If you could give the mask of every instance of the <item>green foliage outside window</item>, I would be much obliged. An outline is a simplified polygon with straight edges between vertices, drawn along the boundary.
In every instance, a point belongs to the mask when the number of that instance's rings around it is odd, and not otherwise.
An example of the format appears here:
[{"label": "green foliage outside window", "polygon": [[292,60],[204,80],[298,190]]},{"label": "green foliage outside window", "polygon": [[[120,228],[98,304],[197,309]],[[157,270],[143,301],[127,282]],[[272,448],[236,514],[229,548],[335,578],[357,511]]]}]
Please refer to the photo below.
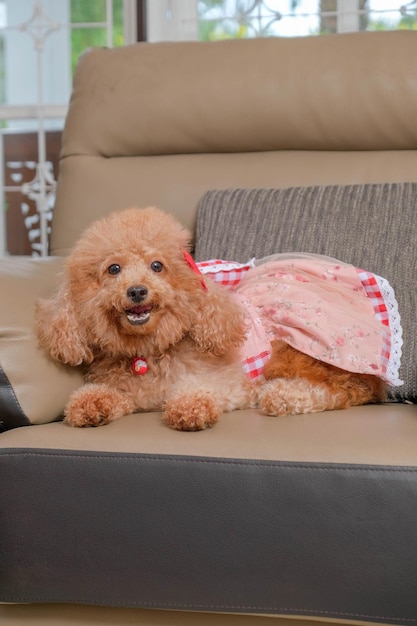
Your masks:
[{"label": "green foliage outside window", "polygon": [[224,0],[198,0],[197,6],[199,19],[199,24],[198,28],[200,41],[218,40],[235,38],[246,38],[250,36],[250,29],[247,24],[238,23],[234,21],[225,22],[217,19],[210,19],[209,14],[215,9],[222,9],[225,3]]},{"label": "green foliage outside window", "polygon": [[[84,27],[89,23],[97,23],[106,21],[106,5],[105,0],[71,0],[70,5],[70,19],[73,24],[71,35],[71,68],[73,73],[80,56],[84,51],[91,47],[105,47],[107,43],[106,29],[103,27]],[[123,30],[123,0],[113,0],[113,45],[118,46],[123,45],[124,41]],[[76,23],[84,25],[83,27],[77,27]]]},{"label": "green foliage outside window", "polygon": [[[199,38],[204,41],[237,38],[244,38],[254,36],[254,32],[250,25],[250,18],[246,17],[244,21],[240,23],[236,20],[228,19],[224,20],[220,18],[222,11],[225,7],[227,0],[198,0],[199,32]],[[417,30],[417,8],[416,1],[407,7],[407,14],[400,15],[398,10],[398,18],[393,20],[386,19],[367,13],[366,8],[370,6],[368,0],[357,0],[358,9],[365,11],[359,19],[359,30],[393,30],[410,29]],[[312,35],[317,35],[337,32],[337,16],[336,18],[338,0],[318,0],[318,7],[321,14],[320,22],[317,30],[309,32]],[[230,14],[238,14],[242,17],[240,9],[247,8],[248,3],[237,0],[230,2]],[[300,4],[300,0],[287,0],[288,12],[296,12]],[[275,36],[270,26],[263,32],[263,36]]]}]

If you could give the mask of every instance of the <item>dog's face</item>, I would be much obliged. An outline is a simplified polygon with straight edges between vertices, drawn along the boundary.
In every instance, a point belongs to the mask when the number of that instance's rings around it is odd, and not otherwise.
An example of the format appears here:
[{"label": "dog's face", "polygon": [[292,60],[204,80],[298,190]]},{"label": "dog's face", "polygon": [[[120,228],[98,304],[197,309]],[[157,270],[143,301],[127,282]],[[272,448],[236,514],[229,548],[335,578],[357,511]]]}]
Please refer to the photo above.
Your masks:
[{"label": "dog's face", "polygon": [[133,342],[137,352],[137,338],[148,336],[162,344],[175,342],[188,330],[193,318],[191,302],[193,293],[199,284],[198,277],[193,274],[183,256],[188,243],[189,233],[170,216],[155,208],[125,210],[96,223],[88,229],[75,248],[68,262],[68,270],[73,297],[79,308],[80,318],[87,325],[90,341],[102,347],[106,345],[115,351],[128,349]]},{"label": "dog's face", "polygon": [[37,308],[38,334],[41,343],[54,358],[70,364],[91,363],[99,353],[115,358],[139,356],[161,356],[171,346],[188,336],[194,340],[198,350],[215,354],[223,354],[244,340],[244,316],[234,301],[229,301],[223,291],[212,283],[207,291],[202,287],[201,278],[188,264],[186,251],[189,244],[190,234],[169,215],[151,206],[146,209],[129,209],[115,213],[92,224],[80,238],[66,262],[66,271],[60,288],[54,298],[39,303]]},{"label": "dog's face", "polygon": [[178,321],[181,320],[182,333],[187,330],[191,322],[192,294],[198,284],[190,272],[183,257],[182,251],[177,245],[163,253],[154,245],[138,245],[132,250],[128,243],[126,247],[121,247],[111,252],[102,259],[97,259],[94,273],[91,266],[80,268],[77,261],[76,279],[72,282],[78,286],[76,297],[94,335],[97,330],[101,334],[116,330],[122,336],[139,336],[152,335],[163,323],[167,331],[170,324],[175,337],[178,333]]},{"label": "dog's face", "polygon": [[[117,276],[123,272],[123,276],[120,277],[121,281],[114,290],[120,294],[123,311],[120,315],[120,324],[125,325],[126,319],[130,326],[139,326],[148,325],[144,332],[151,329],[161,310],[160,303],[163,299],[163,294],[168,283],[163,282],[160,284],[150,272],[159,274],[164,271],[164,263],[158,260],[144,262],[140,259],[136,259],[136,263],[131,261],[117,258],[115,264],[113,260],[106,270],[108,275]],[[147,323],[151,321],[152,315],[152,323]]]}]

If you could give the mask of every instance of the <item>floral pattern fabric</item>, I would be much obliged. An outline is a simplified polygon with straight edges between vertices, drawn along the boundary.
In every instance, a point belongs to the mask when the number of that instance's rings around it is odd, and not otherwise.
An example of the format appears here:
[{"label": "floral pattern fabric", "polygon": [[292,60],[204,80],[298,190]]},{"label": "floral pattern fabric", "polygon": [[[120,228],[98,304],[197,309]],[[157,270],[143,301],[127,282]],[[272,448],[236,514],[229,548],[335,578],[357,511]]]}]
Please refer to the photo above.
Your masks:
[{"label": "floral pattern fabric", "polygon": [[[279,254],[244,264],[239,264],[216,260],[198,264],[200,271],[228,287],[246,310],[248,318],[248,329],[246,341],[242,347],[242,358],[248,375],[254,378],[262,374],[263,366],[270,356],[269,348],[271,340],[282,340],[296,349],[317,359],[348,371],[376,375],[392,385],[402,385],[398,372],[400,365],[402,337],[399,313],[393,290],[385,279],[345,263],[319,255],[301,254]],[[229,285],[227,278],[229,271],[232,278]]]}]

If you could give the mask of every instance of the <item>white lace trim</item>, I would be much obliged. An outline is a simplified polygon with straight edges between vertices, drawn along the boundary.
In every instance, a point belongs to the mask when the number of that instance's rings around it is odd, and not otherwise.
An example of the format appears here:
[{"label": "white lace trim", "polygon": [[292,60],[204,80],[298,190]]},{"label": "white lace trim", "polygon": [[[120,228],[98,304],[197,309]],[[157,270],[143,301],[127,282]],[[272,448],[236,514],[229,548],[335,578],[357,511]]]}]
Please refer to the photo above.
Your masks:
[{"label": "white lace trim", "polygon": [[218,273],[226,271],[231,271],[243,269],[247,268],[248,269],[253,268],[255,265],[254,260],[256,259],[252,258],[247,263],[243,263],[213,259],[206,261],[197,263],[199,269],[202,274],[211,273]]},{"label": "white lace trim", "polygon": [[391,338],[391,347],[389,359],[387,367],[387,377],[391,385],[396,386],[404,385],[404,381],[399,378],[399,369],[401,364],[402,348],[403,343],[402,332],[401,319],[394,291],[388,281],[384,278],[374,274],[387,308]]}]

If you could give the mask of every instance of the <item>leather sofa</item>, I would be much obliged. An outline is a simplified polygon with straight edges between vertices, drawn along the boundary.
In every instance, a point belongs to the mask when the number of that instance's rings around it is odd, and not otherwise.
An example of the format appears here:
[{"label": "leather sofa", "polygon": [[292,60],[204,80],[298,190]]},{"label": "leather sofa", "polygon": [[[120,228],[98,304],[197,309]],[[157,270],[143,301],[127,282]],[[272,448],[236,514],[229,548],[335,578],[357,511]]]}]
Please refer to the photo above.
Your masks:
[{"label": "leather sofa", "polygon": [[[1,259],[0,367],[0,623],[9,626],[177,625],[188,626],[300,626],[335,623],[417,624],[417,434],[415,334],[415,206],[417,198],[417,32],[399,31],[285,39],[262,39],[198,43],[139,44],[117,49],[92,49],[79,62],[64,132],[49,259],[9,258]],[[225,246],[237,237],[245,255],[245,236],[255,228],[260,252],[270,232],[262,231],[263,212],[280,216],[274,250],[306,248],[305,237],[312,232],[307,249],[382,264],[398,296],[403,327],[403,376],[408,392],[394,391],[388,403],[317,414],[270,418],[252,409],[225,414],[214,428],[196,433],[175,432],[164,425],[158,413],[130,415],[102,428],[74,429],[60,421],[67,395],[81,383],[81,372],[52,363],[39,349],[32,329],[35,300],[52,292],[58,284],[62,260],[84,227],[97,217],[130,205],[156,205],[170,212],[196,233],[196,255],[223,252],[211,246],[210,231],[202,227],[201,214],[224,220]],[[233,210],[233,225],[226,217]]]}]

